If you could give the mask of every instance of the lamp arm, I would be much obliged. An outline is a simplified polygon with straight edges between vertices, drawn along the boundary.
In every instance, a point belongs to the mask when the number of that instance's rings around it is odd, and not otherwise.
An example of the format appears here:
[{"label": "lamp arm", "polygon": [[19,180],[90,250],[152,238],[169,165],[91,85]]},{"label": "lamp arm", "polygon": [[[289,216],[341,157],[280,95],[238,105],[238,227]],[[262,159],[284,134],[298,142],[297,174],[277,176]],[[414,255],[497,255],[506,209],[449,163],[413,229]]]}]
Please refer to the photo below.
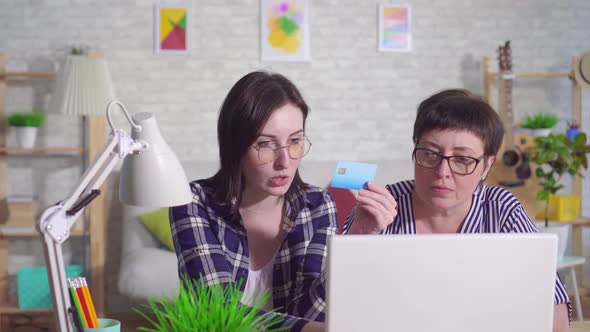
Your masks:
[{"label": "lamp arm", "polygon": [[[96,180],[95,177],[101,168],[106,167],[113,163],[114,165],[118,160],[114,157],[118,156],[114,153],[118,143],[118,138],[114,135],[98,156],[84,173],[81,179],[73,190],[69,193],[67,197],[63,202],[63,206],[65,210],[69,210],[88,188],[91,181]],[[105,169],[106,172],[100,172],[107,175],[111,171]]]},{"label": "lamp arm", "polygon": [[[74,331],[71,321],[67,316],[67,312],[71,307],[63,258],[61,244],[69,238],[72,225],[92,199],[99,194],[98,189],[112,171],[119,160],[123,160],[128,154],[148,148],[145,142],[139,141],[134,141],[128,134],[121,130],[116,130],[99,156],[85,173],[79,183],[66,199],[46,209],[41,215],[38,225],[38,230],[42,235],[44,248],[56,319],[57,331],[70,332]],[[81,196],[88,192],[88,196]]]}]

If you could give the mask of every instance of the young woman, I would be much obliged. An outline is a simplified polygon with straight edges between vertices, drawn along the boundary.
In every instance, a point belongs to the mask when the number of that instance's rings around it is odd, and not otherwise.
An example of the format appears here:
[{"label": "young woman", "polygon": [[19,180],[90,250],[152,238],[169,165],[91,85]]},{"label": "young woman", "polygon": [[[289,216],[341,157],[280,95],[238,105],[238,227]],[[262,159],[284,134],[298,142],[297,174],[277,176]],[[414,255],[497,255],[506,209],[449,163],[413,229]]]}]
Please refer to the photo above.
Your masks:
[{"label": "young woman", "polygon": [[[522,205],[510,192],[499,187],[489,187],[483,184],[494,162],[502,141],[504,133],[502,122],[496,113],[485,101],[465,90],[443,90],[420,103],[414,125],[413,139],[415,146],[412,156],[415,164],[415,179],[388,185],[384,188],[370,182],[367,190],[360,190],[356,208],[348,218],[344,228],[344,233],[369,234],[487,233],[536,233],[536,228]],[[561,281],[557,277],[554,301],[554,331],[567,331],[571,308],[567,293]]]},{"label": "young woman", "polygon": [[242,282],[243,297],[242,302],[247,305],[255,302],[263,291],[268,290],[271,296],[264,309],[275,309],[284,316],[283,326],[288,326],[293,331],[318,331],[323,329],[325,303],[324,274],[326,262],[326,243],[328,235],[335,234],[337,227],[335,206],[329,194],[324,190],[304,183],[298,173],[299,162],[308,152],[311,144],[305,135],[305,122],[309,109],[297,88],[286,78],[278,74],[263,72],[252,72],[239,80],[229,92],[221,108],[218,121],[218,137],[220,160],[220,169],[213,177],[192,182],[193,202],[187,205],[171,208],[172,231],[179,264],[179,274],[203,280],[208,284]]}]

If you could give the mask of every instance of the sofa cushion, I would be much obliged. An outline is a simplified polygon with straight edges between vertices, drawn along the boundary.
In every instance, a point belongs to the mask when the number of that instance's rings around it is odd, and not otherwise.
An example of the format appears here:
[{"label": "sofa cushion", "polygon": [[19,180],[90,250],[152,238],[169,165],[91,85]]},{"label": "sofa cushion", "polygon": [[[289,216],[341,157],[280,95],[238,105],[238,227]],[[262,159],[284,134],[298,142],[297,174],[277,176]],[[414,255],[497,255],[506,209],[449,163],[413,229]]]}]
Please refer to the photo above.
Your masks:
[{"label": "sofa cushion", "polygon": [[337,211],[338,231],[339,234],[342,233],[343,228],[347,217],[350,213],[354,207],[356,203],[356,199],[354,195],[350,190],[341,188],[329,187],[327,189],[331,195],[333,199],[336,206]]},{"label": "sofa cushion", "polygon": [[123,214],[123,236],[121,260],[119,273],[118,288],[119,292],[133,300],[143,301],[152,297],[165,295],[170,297],[178,294],[178,271],[176,253],[165,248],[150,232],[139,217],[140,214],[152,212],[154,208],[124,205]]},{"label": "sofa cushion", "polygon": [[156,248],[143,248],[142,250],[129,255],[121,267],[118,284],[118,288],[121,293],[136,300],[146,300],[151,298],[165,296],[170,298],[178,294],[179,288],[179,281],[176,254],[170,251]]},{"label": "sofa cushion", "polygon": [[174,246],[171,231],[169,219],[169,208],[162,208],[157,210],[141,214],[138,216],[145,226],[150,230],[151,234],[157,238],[165,247],[174,252]]}]

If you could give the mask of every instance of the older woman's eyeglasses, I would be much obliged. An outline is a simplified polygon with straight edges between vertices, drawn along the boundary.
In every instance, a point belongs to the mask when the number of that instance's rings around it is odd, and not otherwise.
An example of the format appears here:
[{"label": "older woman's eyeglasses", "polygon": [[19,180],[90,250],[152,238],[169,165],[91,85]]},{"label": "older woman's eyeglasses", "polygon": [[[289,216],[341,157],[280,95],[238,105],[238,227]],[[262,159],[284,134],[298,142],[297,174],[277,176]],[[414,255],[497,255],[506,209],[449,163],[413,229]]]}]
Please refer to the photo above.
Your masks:
[{"label": "older woman's eyeglasses", "polygon": [[288,144],[284,146],[280,146],[276,141],[270,141],[258,142],[253,145],[252,148],[256,149],[258,153],[258,157],[261,162],[266,163],[270,162],[276,159],[279,154],[281,149],[287,148],[288,154],[291,159],[300,159],[304,157],[309,151],[311,147],[311,143],[307,137],[303,136],[304,137],[290,138]]},{"label": "older woman's eyeglasses", "polygon": [[472,174],[475,170],[480,161],[486,157],[485,155],[478,158],[467,156],[461,156],[457,155],[453,156],[444,156],[432,150],[421,148],[415,148],[413,152],[413,158],[417,164],[423,167],[432,169],[438,167],[444,159],[446,160],[451,171],[457,174],[464,175]]}]

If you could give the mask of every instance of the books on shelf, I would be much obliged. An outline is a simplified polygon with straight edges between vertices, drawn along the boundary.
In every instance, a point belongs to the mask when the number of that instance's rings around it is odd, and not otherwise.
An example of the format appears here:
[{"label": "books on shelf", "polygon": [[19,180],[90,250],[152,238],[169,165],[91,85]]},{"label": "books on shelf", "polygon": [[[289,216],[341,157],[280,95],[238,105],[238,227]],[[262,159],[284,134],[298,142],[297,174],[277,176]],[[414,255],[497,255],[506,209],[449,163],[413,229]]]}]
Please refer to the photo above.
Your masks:
[{"label": "books on shelf", "polygon": [[13,228],[16,229],[34,229],[36,224],[36,206],[34,197],[28,196],[9,196],[6,201],[7,209],[7,214],[6,222],[2,224],[2,228],[9,229]]},{"label": "books on shelf", "polygon": [[6,227],[7,226],[11,225],[20,227],[35,226],[36,214],[36,206],[35,202],[34,197],[15,196],[17,197],[8,197],[7,199],[9,215]]},{"label": "books on shelf", "polygon": [[[38,233],[37,229],[38,217],[43,211],[38,209],[36,197],[30,196],[9,196],[5,201],[7,208],[5,218],[6,222],[2,223],[0,221],[0,238],[2,235],[9,236],[27,236]],[[83,234],[84,226],[84,222],[79,221],[72,225],[70,230],[72,234]]]}]

